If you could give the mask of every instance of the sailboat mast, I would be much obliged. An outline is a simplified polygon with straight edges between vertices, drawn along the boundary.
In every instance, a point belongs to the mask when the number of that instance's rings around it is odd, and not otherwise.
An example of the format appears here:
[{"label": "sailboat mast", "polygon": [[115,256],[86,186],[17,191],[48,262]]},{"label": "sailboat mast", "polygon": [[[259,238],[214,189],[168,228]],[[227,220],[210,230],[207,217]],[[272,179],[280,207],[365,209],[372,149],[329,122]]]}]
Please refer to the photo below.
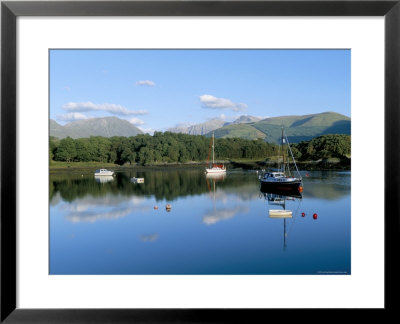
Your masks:
[{"label": "sailboat mast", "polygon": [[213,158],[212,162],[214,166],[214,131],[213,133],[213,138],[212,136],[213,142],[212,147],[213,155],[212,153]]},{"label": "sailboat mast", "polygon": [[284,136],[283,129],[283,125],[282,128],[282,133],[281,140],[282,152],[283,160],[282,169],[284,173],[285,171],[285,153],[284,155],[285,151],[283,145],[284,138],[283,134]]}]

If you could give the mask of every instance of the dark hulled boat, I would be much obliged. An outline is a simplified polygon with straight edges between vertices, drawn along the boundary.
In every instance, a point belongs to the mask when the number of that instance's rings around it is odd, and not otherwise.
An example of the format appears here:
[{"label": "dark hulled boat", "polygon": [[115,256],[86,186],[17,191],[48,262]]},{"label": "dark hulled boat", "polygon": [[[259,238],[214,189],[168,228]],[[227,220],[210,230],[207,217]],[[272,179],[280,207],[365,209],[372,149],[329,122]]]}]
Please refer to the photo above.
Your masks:
[{"label": "dark hulled boat", "polygon": [[[291,149],[286,135],[282,126],[281,148],[282,158],[282,162],[278,172],[267,172],[260,178],[261,190],[268,192],[275,191],[281,191],[289,193],[301,193],[303,188],[301,175],[298,169]],[[299,177],[292,176],[289,167],[289,159],[285,157],[290,154],[291,157],[296,170]]]}]

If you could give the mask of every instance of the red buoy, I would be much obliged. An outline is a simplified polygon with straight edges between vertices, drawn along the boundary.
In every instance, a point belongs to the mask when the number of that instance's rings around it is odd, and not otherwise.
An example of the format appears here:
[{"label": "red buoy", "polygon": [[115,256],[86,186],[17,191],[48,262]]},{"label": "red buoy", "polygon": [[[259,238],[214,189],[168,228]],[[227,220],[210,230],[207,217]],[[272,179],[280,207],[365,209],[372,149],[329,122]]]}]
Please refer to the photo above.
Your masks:
[{"label": "red buoy", "polygon": [[313,219],[315,220],[319,217],[318,216],[315,212],[313,215]]},{"label": "red buoy", "polygon": [[155,204],[154,209],[157,210],[158,208],[157,204],[156,206]]},{"label": "red buoy", "polygon": [[305,217],[305,213],[303,211],[301,214],[302,217]]}]

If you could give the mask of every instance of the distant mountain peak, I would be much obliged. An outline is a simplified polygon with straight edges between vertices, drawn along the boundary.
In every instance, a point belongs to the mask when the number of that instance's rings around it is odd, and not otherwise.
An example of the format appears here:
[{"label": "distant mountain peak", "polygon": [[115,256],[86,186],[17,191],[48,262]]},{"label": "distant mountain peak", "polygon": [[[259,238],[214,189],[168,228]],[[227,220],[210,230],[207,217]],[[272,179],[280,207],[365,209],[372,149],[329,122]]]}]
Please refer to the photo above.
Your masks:
[{"label": "distant mountain peak", "polygon": [[257,122],[261,120],[261,118],[260,117],[256,117],[249,115],[242,115],[236,119],[233,123],[234,124],[248,123]]},{"label": "distant mountain peak", "polygon": [[112,116],[108,117],[91,118],[75,121],[68,123],[63,126],[59,124],[54,120],[50,119],[50,135],[59,138],[64,138],[68,136],[75,138],[81,138],[93,136],[101,136],[105,137],[120,136],[124,136],[128,137],[144,133],[139,129],[128,121]]}]

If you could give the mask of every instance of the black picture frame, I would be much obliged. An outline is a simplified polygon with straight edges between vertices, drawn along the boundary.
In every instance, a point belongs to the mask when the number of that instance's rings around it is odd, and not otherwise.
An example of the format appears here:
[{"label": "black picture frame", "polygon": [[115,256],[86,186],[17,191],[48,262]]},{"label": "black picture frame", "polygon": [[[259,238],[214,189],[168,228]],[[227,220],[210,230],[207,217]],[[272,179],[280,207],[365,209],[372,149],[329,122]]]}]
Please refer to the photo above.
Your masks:
[{"label": "black picture frame", "polygon": [[[220,1],[180,1],[1,1],[1,242],[1,283],[0,321],[6,323],[86,323],[99,322],[103,323],[184,322],[194,323],[199,322],[256,322],[271,319],[270,315],[279,315],[288,309],[113,309],[16,309],[16,203],[16,34],[16,19],[20,16],[385,16],[385,24],[385,179],[385,303],[384,309],[366,310],[347,310],[348,314],[352,312],[370,318],[377,315],[381,321],[383,316],[396,312],[399,281],[395,264],[398,254],[400,222],[399,217],[400,196],[398,187],[400,146],[399,142],[400,106],[400,0],[380,0],[350,1],[320,0],[302,1],[298,0]],[[322,312],[316,309],[298,310],[290,310],[304,319],[312,311],[313,317]],[[337,315],[337,310],[325,309],[331,319],[342,315]]]}]

